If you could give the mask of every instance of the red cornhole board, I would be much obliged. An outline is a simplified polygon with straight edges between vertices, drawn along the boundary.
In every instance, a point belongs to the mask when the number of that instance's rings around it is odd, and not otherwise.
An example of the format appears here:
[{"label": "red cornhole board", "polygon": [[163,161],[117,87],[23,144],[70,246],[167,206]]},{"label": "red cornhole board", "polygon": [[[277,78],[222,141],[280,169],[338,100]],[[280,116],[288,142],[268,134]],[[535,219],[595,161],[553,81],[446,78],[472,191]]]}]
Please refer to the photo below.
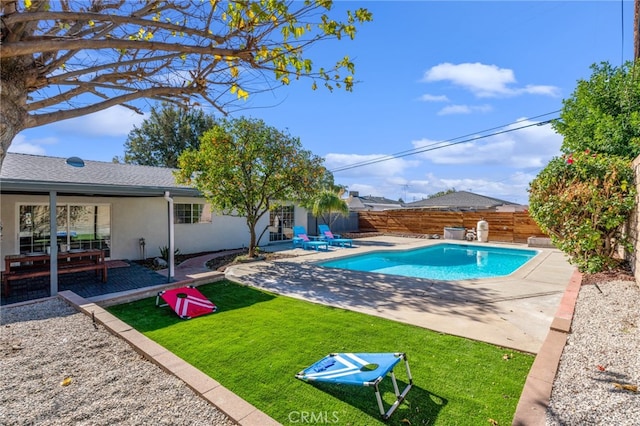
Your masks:
[{"label": "red cornhole board", "polygon": [[[211,313],[216,311],[218,308],[193,286],[184,287],[162,291],[157,294],[156,307],[170,306],[181,319],[190,319],[199,316]],[[161,298],[167,303],[160,306],[159,300]]]}]

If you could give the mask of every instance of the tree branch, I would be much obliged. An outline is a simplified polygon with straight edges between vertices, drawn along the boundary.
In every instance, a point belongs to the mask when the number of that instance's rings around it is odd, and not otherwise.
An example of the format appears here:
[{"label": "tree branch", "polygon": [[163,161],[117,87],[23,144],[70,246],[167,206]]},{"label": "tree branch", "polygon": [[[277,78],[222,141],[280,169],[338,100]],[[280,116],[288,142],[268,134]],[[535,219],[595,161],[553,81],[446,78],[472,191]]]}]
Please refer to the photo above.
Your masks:
[{"label": "tree branch", "polygon": [[[51,84],[57,84],[64,81],[68,81],[69,79],[88,74],[92,74],[107,69],[113,69],[115,65],[113,62],[106,63],[96,66],[84,68],[76,71],[72,71],[50,77],[48,80]],[[132,65],[137,65],[149,62],[162,61],[178,57],[180,54],[173,53],[165,55],[138,59],[138,58],[127,61],[121,61],[116,64],[120,68]]]},{"label": "tree branch", "polygon": [[23,13],[13,14],[3,19],[5,25],[11,25],[19,23],[47,21],[57,20],[64,21],[80,21],[87,22],[90,20],[97,22],[110,22],[118,24],[146,26],[152,28],[161,28],[170,31],[180,32],[191,35],[196,35],[207,39],[211,39],[220,44],[224,43],[227,38],[215,35],[202,30],[197,29],[162,21],[154,21],[131,16],[109,15],[100,13],[80,12],[36,12],[34,13]]},{"label": "tree branch", "polygon": [[104,49],[125,50],[129,49],[138,50],[161,51],[179,52],[189,54],[204,54],[237,57],[250,62],[254,58],[251,51],[244,49],[233,49],[215,48],[211,46],[201,46],[173,43],[154,42],[137,40],[126,40],[104,39],[100,40],[84,39],[70,40],[60,39],[55,40],[32,42],[17,42],[3,45],[0,51],[0,59],[29,55],[36,53],[52,52],[64,50],[95,50]]},{"label": "tree branch", "polygon": [[107,99],[106,101],[94,104],[86,107],[78,108],[71,110],[58,111],[45,114],[32,115],[27,119],[26,128],[36,127],[67,119],[78,117],[93,113],[134,100],[142,98],[152,98],[164,95],[169,95],[173,97],[180,96],[185,96],[189,97],[198,92],[196,88],[157,87],[155,87],[120,96]]},{"label": "tree branch", "polygon": [[27,104],[25,108],[28,111],[32,111],[58,104],[62,102],[66,101],[72,98],[91,91],[91,88],[84,86],[78,86],[78,87],[63,93],[38,101],[32,102]]}]

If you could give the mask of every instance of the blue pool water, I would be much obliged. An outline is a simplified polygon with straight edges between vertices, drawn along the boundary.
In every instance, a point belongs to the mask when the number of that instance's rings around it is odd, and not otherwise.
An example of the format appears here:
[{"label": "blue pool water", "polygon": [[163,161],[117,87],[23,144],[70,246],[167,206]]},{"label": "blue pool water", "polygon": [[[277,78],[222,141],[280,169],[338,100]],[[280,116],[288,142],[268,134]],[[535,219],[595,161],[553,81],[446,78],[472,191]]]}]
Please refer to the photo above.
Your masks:
[{"label": "blue pool water", "polygon": [[423,248],[406,251],[396,252],[385,251],[359,255],[320,263],[317,265],[325,267],[405,276],[441,280],[459,280],[496,277],[509,275],[535,256],[539,251],[533,250],[443,243]]}]

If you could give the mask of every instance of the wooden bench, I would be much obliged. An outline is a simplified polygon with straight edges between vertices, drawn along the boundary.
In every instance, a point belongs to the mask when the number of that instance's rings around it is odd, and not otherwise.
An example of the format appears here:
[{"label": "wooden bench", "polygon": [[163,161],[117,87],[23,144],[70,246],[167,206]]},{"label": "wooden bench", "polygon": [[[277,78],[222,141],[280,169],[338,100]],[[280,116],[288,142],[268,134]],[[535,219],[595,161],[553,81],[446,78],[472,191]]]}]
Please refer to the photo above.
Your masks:
[{"label": "wooden bench", "polygon": [[[46,254],[28,255],[7,255],[5,258],[5,268],[2,279],[2,293],[5,298],[11,293],[10,281],[48,276],[51,274],[50,256]],[[97,276],[101,272],[103,282],[107,282],[107,267],[104,258],[104,252],[101,250],[86,250],[82,251],[58,253],[58,274],[63,274],[81,272],[94,270]]]}]

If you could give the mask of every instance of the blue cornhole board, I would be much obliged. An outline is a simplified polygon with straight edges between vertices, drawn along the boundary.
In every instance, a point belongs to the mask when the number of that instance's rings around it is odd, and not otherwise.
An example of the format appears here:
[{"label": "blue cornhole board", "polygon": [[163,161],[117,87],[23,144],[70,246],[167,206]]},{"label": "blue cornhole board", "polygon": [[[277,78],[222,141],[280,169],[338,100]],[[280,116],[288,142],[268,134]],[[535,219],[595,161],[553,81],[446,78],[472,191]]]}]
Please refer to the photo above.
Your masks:
[{"label": "blue cornhole board", "polygon": [[[383,419],[388,419],[402,402],[413,385],[406,353],[332,353],[296,374],[296,378],[310,382],[320,382],[349,385],[374,387],[379,410]],[[390,373],[395,393],[396,400],[389,409],[385,411],[379,389],[379,383]],[[404,390],[400,393],[393,368],[404,359],[409,383]]]}]

